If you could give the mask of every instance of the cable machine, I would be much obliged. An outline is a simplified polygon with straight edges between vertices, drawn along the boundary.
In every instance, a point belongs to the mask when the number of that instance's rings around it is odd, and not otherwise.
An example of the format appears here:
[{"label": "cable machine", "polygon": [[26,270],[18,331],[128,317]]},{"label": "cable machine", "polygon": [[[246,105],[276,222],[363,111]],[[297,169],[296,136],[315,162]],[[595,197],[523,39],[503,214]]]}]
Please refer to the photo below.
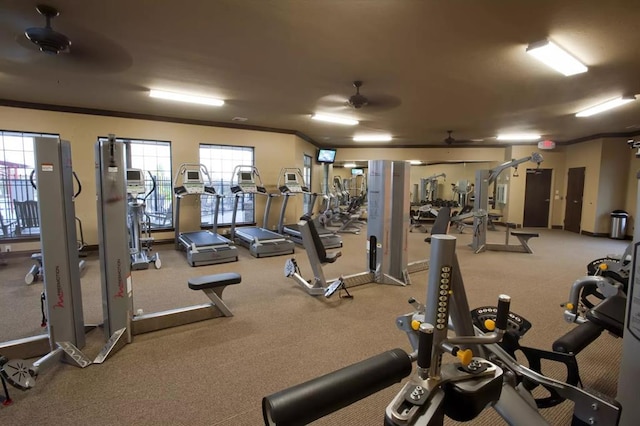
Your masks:
[{"label": "cable machine", "polygon": [[[38,206],[41,223],[41,237],[45,299],[46,303],[44,310],[47,320],[47,334],[0,344],[0,372],[3,379],[19,389],[26,390],[34,387],[37,376],[60,361],[84,368],[92,363],[81,351],[85,344],[85,327],[83,314],[76,229],[75,207],[73,201],[73,180],[70,143],[56,138],[47,138],[35,137],[34,141],[35,149],[36,176],[38,183]],[[22,360],[43,355],[47,354],[33,363]],[[5,386],[5,392],[9,401],[8,393]]]},{"label": "cable machine", "polygon": [[517,165],[530,161],[536,163],[538,168],[543,161],[542,155],[538,153],[531,153],[533,155],[516,160],[515,159],[504,163],[490,170],[477,170],[476,177],[474,197],[474,211],[469,214],[473,219],[474,233],[471,248],[477,253],[487,250],[499,251],[532,252],[524,240],[520,237],[521,245],[496,244],[487,244],[486,237],[488,225],[489,193],[489,186],[496,183],[497,178],[503,171],[513,167],[517,169]]}]

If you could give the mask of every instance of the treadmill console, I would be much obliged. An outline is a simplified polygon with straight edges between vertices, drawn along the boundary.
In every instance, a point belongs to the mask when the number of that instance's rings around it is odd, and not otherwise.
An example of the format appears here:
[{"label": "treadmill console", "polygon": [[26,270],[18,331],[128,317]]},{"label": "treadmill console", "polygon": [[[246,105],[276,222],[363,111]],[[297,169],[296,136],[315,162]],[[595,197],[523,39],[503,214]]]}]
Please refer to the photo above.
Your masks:
[{"label": "treadmill console", "polygon": [[187,194],[201,194],[205,191],[205,187],[204,182],[201,176],[200,170],[196,169],[187,169],[184,174],[183,183],[183,188]]},{"label": "treadmill console", "polygon": [[241,192],[248,193],[266,192],[263,187],[258,187],[253,177],[253,172],[240,171],[238,174],[238,185]]},{"label": "treadmill console", "polygon": [[127,169],[126,176],[127,193],[136,198],[139,194],[144,194],[146,191],[143,171],[140,169]]},{"label": "treadmill console", "polygon": [[285,176],[285,186],[290,193],[302,193],[303,189],[298,180],[297,174],[295,173],[286,173]]}]

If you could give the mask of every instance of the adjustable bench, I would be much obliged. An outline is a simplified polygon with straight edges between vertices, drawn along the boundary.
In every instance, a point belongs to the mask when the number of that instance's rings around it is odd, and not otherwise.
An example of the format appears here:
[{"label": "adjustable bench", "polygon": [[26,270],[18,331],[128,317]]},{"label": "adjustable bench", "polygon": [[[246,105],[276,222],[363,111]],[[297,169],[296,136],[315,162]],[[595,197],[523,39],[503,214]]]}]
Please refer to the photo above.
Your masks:
[{"label": "adjustable bench", "polygon": [[208,303],[154,313],[144,314],[134,316],[132,323],[133,336],[145,333],[168,328],[216,318],[223,316],[228,317],[234,316],[232,312],[222,300],[222,294],[225,288],[229,285],[239,284],[241,281],[241,276],[236,273],[220,273],[222,274],[207,275],[188,279],[188,287],[193,290],[202,290],[210,299],[212,303]]},{"label": "adjustable bench", "polygon": [[192,278],[188,280],[188,287],[193,290],[202,290],[207,295],[214,305],[221,311],[224,316],[234,316],[222,299],[222,294],[227,285],[232,285],[241,283],[241,278],[240,274],[234,273],[222,273],[220,274],[209,275]]}]

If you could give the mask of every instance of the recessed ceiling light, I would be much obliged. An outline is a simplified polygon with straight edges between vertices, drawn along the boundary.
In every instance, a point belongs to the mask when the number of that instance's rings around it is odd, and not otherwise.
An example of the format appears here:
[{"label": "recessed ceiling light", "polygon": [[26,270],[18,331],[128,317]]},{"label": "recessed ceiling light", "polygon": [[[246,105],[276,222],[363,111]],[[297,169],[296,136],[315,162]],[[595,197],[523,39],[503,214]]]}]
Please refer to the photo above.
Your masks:
[{"label": "recessed ceiling light", "polygon": [[418,160],[409,160],[409,163],[412,165],[421,165],[422,163],[422,161]]},{"label": "recessed ceiling light", "polygon": [[526,133],[516,133],[512,134],[500,134],[497,136],[497,140],[510,141],[532,141],[540,139],[542,137],[538,134]]},{"label": "recessed ceiling light", "polygon": [[585,72],[589,69],[569,53],[551,41],[547,40],[543,40],[529,45],[526,52],[534,57],[541,62],[566,76],[569,76]]},{"label": "recessed ceiling light", "polygon": [[575,117],[586,117],[600,113],[633,101],[636,99],[635,96],[628,96],[624,97],[619,97],[591,107],[577,113]]},{"label": "recessed ceiling light", "polygon": [[248,118],[244,117],[237,116],[232,118],[232,121],[244,122],[248,120]]},{"label": "recessed ceiling light", "polygon": [[346,163],[342,166],[345,168],[355,168],[357,166],[356,163]]},{"label": "recessed ceiling light", "polygon": [[171,100],[191,103],[208,105],[215,106],[220,106],[224,105],[224,101],[219,99],[207,97],[177,93],[151,89],[149,92],[149,97]]},{"label": "recessed ceiling light", "polygon": [[345,117],[321,114],[314,114],[310,117],[315,120],[328,122],[337,124],[350,125],[356,125],[360,123],[356,120]]},{"label": "recessed ceiling light", "polygon": [[355,136],[354,135],[353,140],[357,142],[387,142],[392,140],[392,136],[387,134],[373,134],[371,135],[363,135]]}]

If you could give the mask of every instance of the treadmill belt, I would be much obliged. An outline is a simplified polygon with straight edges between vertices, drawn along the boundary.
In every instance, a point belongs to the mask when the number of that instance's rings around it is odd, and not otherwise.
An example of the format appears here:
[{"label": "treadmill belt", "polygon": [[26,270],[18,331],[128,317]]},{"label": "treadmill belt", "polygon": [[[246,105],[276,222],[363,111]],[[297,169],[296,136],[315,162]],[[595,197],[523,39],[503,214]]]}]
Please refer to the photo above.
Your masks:
[{"label": "treadmill belt", "polygon": [[181,234],[180,238],[184,240],[188,245],[195,244],[196,247],[202,247],[220,245],[227,244],[231,241],[223,237],[213,233],[209,231],[202,231],[198,232],[193,232],[185,233]]}]

